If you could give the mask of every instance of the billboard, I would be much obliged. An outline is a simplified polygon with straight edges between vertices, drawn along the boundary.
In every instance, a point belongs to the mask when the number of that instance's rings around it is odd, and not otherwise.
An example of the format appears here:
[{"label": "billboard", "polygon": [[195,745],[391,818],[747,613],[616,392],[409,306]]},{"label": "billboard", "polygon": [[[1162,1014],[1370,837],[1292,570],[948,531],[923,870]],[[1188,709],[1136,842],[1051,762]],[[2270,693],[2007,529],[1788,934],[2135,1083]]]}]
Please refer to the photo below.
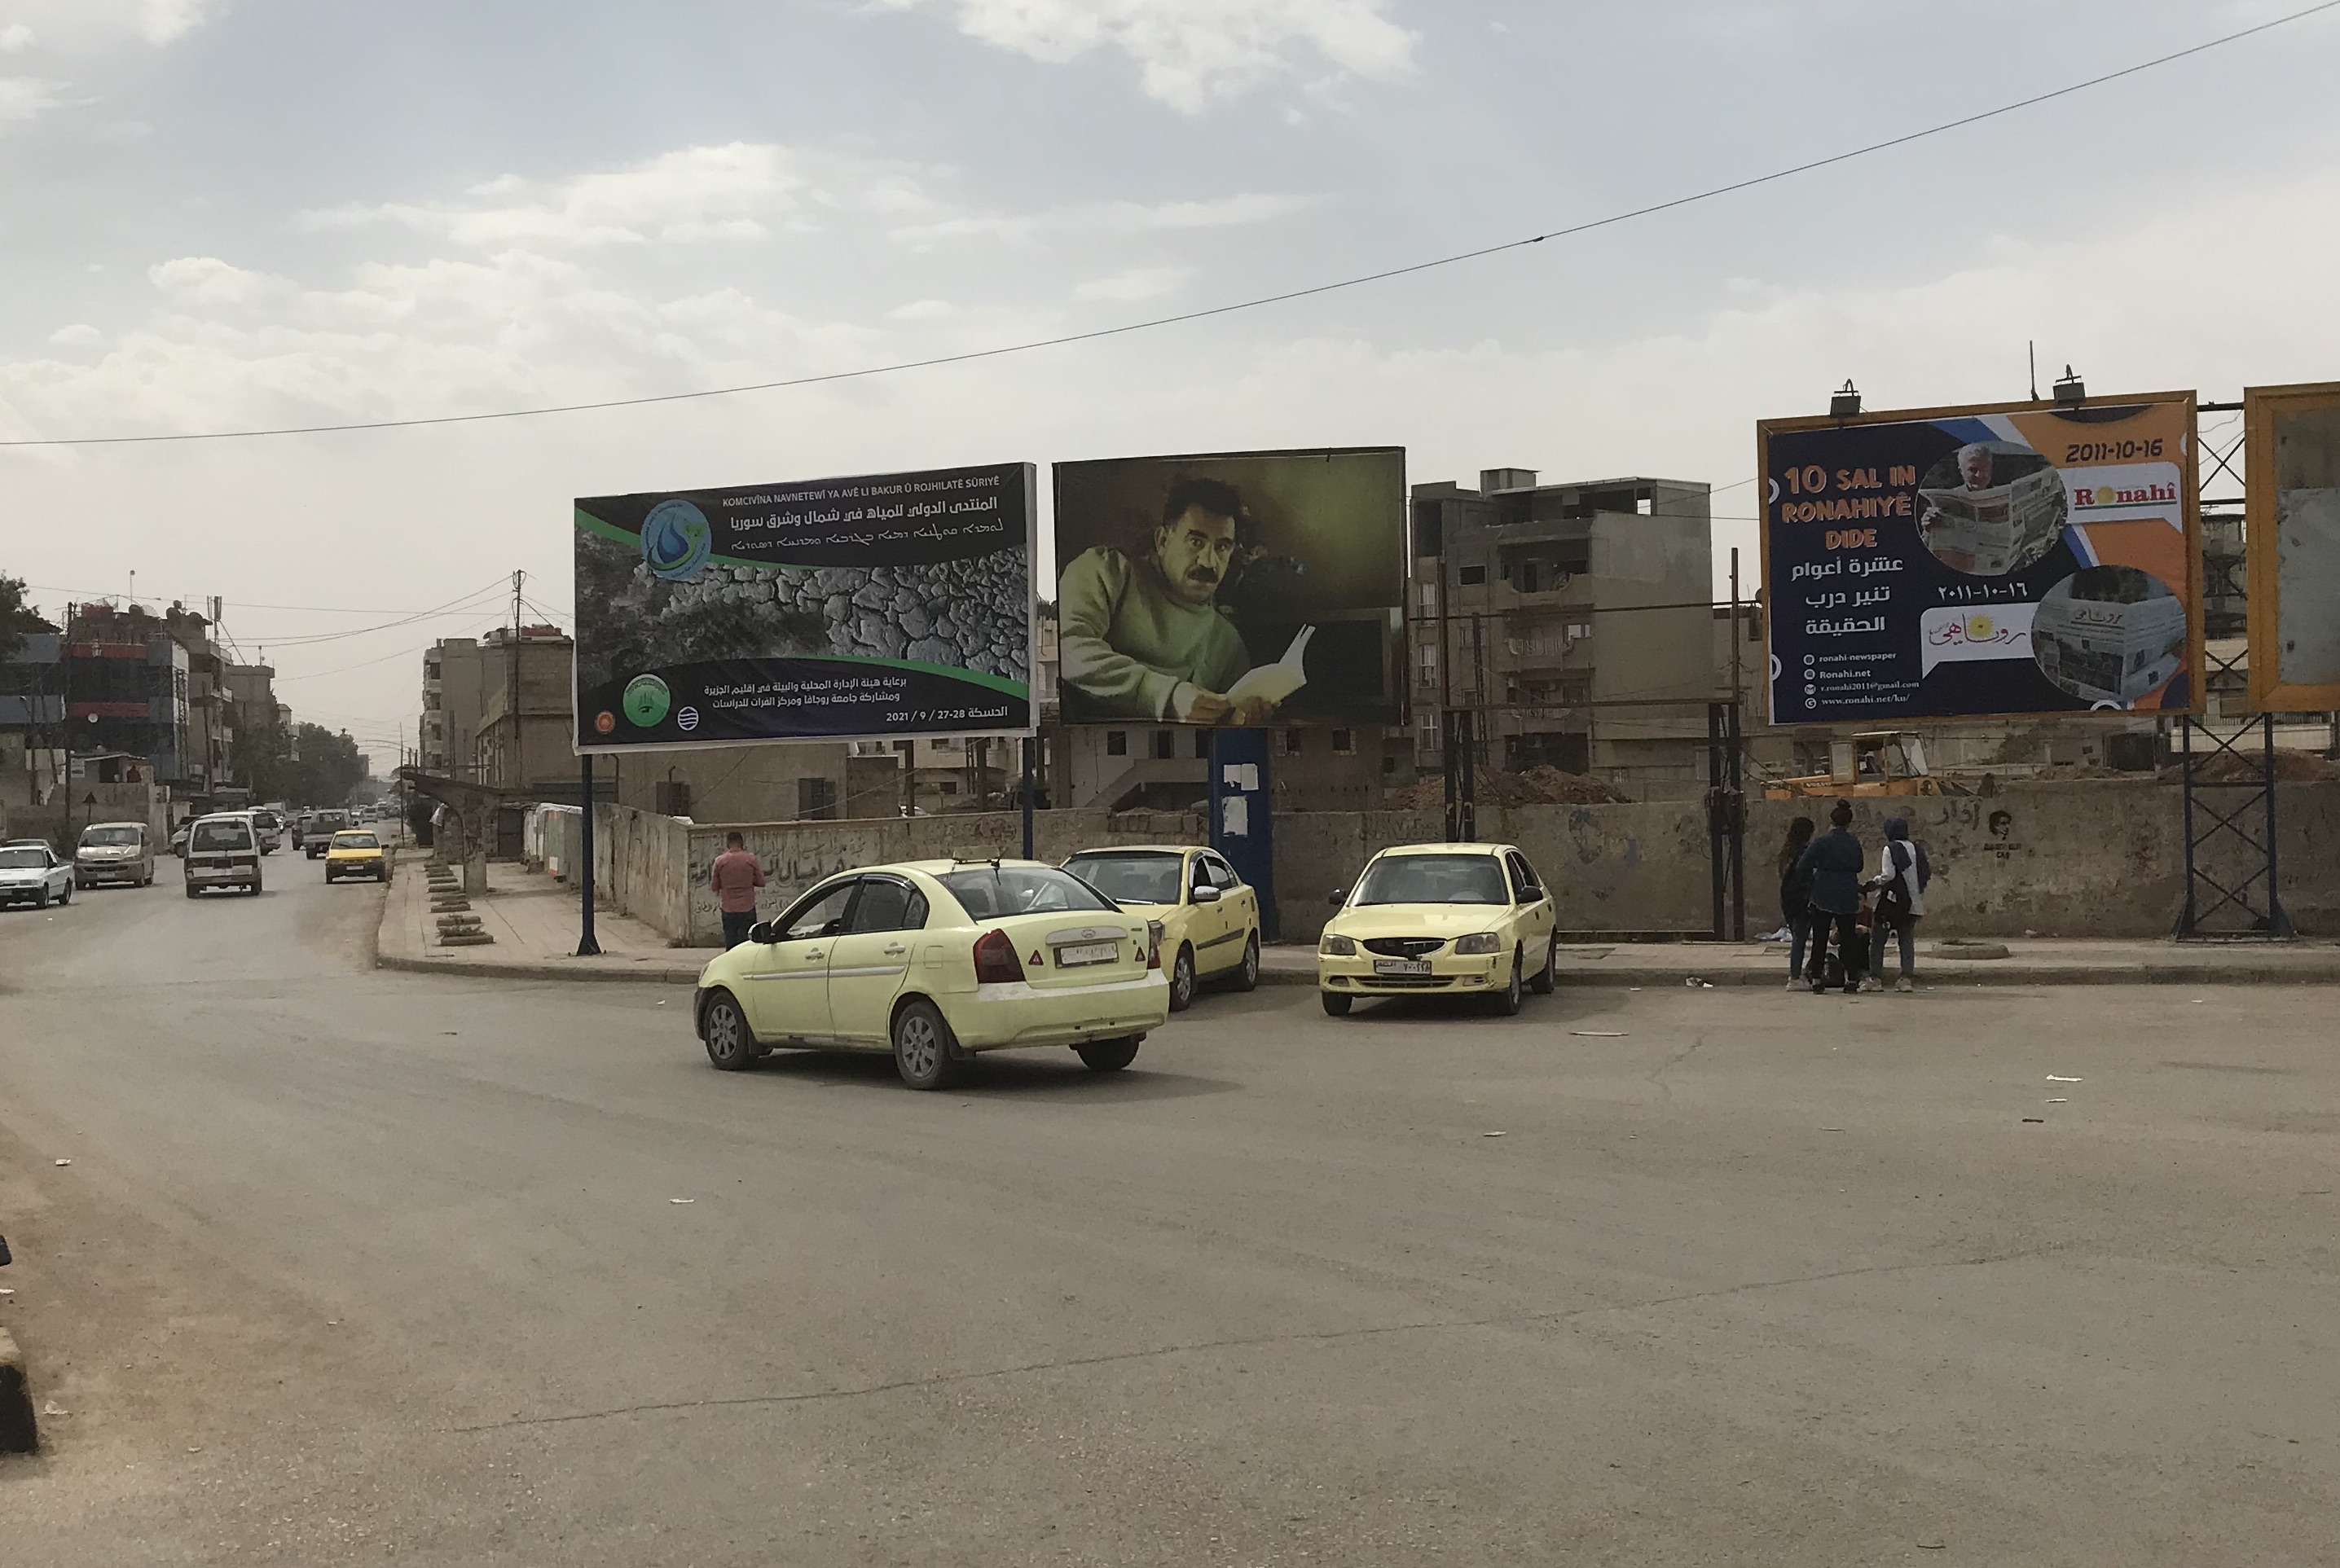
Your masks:
[{"label": "billboard", "polygon": [[574,503],[576,609],[574,743],[580,753],[819,740],[1031,732],[1036,468],[1026,463],[741,488],[580,498]]},{"label": "billboard", "polygon": [[2246,390],[2246,521],[2248,566],[2249,690],[2253,708],[2262,712],[2327,712],[2340,707],[2340,382]]},{"label": "billboard", "polygon": [[2024,403],[1762,422],[1759,428],[1770,715],[1773,724],[1865,723],[2078,711],[2199,712],[2202,689],[2201,587],[2194,394],[2184,392],[2098,400],[2067,409]]},{"label": "billboard", "polygon": [[1238,726],[1399,723],[1407,501],[1402,447],[1146,458],[1062,463],[1054,466],[1061,706],[1067,724],[1143,722]]}]

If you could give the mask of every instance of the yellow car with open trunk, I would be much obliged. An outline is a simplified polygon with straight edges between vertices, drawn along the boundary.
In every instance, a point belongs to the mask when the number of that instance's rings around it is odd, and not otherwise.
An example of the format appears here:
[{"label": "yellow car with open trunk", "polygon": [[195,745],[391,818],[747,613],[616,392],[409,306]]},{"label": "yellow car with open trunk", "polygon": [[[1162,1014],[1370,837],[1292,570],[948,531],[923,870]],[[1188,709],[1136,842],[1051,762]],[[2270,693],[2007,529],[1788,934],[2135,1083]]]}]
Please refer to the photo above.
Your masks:
[{"label": "yellow car with open trunk", "polygon": [[1556,921],[1553,901],[1521,851],[1506,844],[1432,843],[1387,847],[1371,859],[1353,888],[1333,894],[1338,909],[1319,937],[1317,966],[1322,1003],[1328,1015],[1345,1016],[1358,998],[1405,995],[1481,997],[1506,1014],[1519,1011],[1524,988],[1549,995],[1556,978]]},{"label": "yellow car with open trunk", "polygon": [[946,1087],[980,1053],[1010,1049],[1069,1048],[1094,1071],[1115,1071],[1129,1065],[1145,1035],[1167,1019],[1169,987],[1161,967],[1160,927],[1056,866],[1006,860],[926,862],[867,867],[828,877],[801,894],[778,919],[756,924],[748,940],[704,966],[693,1005],[697,1032],[716,1068],[739,1071],[779,1047],[890,1050],[905,1084],[922,1090]]}]

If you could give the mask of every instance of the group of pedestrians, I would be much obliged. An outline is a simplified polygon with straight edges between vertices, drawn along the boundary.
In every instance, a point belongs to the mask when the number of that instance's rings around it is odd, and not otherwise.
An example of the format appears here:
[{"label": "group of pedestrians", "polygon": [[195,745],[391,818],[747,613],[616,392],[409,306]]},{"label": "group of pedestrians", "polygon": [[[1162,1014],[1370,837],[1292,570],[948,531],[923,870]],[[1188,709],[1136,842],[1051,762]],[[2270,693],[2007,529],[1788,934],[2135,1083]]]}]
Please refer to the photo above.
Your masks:
[{"label": "group of pedestrians", "polygon": [[[1888,937],[1898,938],[1899,959],[1899,991],[1914,991],[1915,929],[1924,912],[1924,894],[1931,872],[1923,846],[1910,840],[1908,819],[1894,816],[1884,823],[1885,841],[1875,873],[1869,875],[1864,850],[1849,828],[1855,814],[1849,802],[1839,800],[1829,814],[1830,830],[1818,835],[1813,819],[1799,816],[1792,821],[1779,860],[1781,912],[1790,938],[1790,991],[1807,984],[1816,995],[1836,985],[1848,992],[1884,989],[1881,976]],[[1865,893],[1877,894],[1865,941],[1860,927]],[[1832,935],[1838,950],[1832,958],[1829,950]]]}]

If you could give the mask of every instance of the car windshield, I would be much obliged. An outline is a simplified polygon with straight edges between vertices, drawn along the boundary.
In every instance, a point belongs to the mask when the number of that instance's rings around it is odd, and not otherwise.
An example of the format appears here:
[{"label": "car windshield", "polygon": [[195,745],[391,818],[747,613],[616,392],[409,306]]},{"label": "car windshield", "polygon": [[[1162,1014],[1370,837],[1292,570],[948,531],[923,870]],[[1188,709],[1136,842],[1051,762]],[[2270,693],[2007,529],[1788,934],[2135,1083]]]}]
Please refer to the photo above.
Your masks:
[{"label": "car windshield", "polygon": [[192,833],[191,847],[196,850],[240,850],[251,848],[252,843],[251,830],[245,823],[232,820],[199,823]]},{"label": "car windshield", "polygon": [[1116,906],[1079,878],[1056,868],[987,865],[947,873],[937,878],[973,918],[979,920],[1016,914],[1065,911],[1113,911]]},{"label": "car windshield", "polygon": [[1500,865],[1493,857],[1484,854],[1404,854],[1382,856],[1369,866],[1352,902],[1358,905],[1381,904],[1448,903],[1507,905],[1512,902]]},{"label": "car windshield", "polygon": [[34,848],[12,848],[0,851],[0,870],[38,869],[46,867],[47,858],[45,852]]},{"label": "car windshield", "polygon": [[336,834],[332,843],[333,849],[372,849],[380,847],[375,834],[369,833],[343,833]]},{"label": "car windshield", "polygon": [[88,829],[83,834],[80,842],[84,847],[101,846],[134,846],[140,842],[140,830],[127,826],[99,826]]},{"label": "car windshield", "polygon": [[1115,901],[1167,905],[1179,902],[1184,856],[1173,853],[1145,853],[1082,855],[1068,862],[1065,869]]}]

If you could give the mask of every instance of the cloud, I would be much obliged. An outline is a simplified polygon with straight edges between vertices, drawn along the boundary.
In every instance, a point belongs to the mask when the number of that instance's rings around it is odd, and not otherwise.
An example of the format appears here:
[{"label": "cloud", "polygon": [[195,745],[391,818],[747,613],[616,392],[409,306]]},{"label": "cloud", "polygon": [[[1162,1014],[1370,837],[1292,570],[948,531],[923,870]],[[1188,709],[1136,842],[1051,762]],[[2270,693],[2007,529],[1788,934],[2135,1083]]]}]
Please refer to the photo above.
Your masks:
[{"label": "cloud", "polygon": [[50,335],[48,341],[54,345],[68,348],[83,348],[94,346],[104,342],[104,337],[101,330],[89,323],[74,323],[60,329]]},{"label": "cloud", "polygon": [[1179,267],[1157,267],[1126,271],[1122,273],[1081,283],[1073,290],[1075,299],[1085,301],[1135,302],[1155,298],[1175,291],[1192,274],[1192,270]]},{"label": "cloud", "polygon": [[561,248],[754,240],[766,236],[769,223],[785,218],[811,222],[829,213],[860,213],[893,220],[940,211],[910,167],[854,156],[761,143],[682,149],[628,166],[545,183],[510,174],[475,188],[460,202],[343,206],[305,214],[302,224],[312,231],[392,223],[441,235],[467,249],[495,250],[515,245]]},{"label": "cloud", "polygon": [[32,121],[53,109],[87,102],[69,97],[66,84],[45,79],[29,77],[0,77],[0,123],[20,123]]},{"label": "cloud", "polygon": [[134,38],[157,47],[174,43],[226,11],[230,0],[9,0],[9,9],[18,19],[0,33],[0,40],[12,34],[38,35],[45,40],[69,49],[98,46],[121,38]]},{"label": "cloud", "polygon": [[1310,199],[1294,195],[1254,192],[1213,199],[1147,203],[1120,202],[1089,204],[1023,214],[963,214],[894,229],[895,237],[917,244],[944,239],[985,235],[1028,244],[1048,235],[1129,235],[1239,226],[1272,221],[1310,206]]},{"label": "cloud", "polygon": [[1341,74],[1390,81],[1406,74],[1413,67],[1414,37],[1388,18],[1386,0],[877,0],[888,9],[941,11],[954,16],[961,32],[991,44],[1052,64],[1064,64],[1099,48],[1116,49],[1137,64],[1144,92],[1185,113],[1198,113],[1214,100],[1232,98],[1272,78],[1303,71],[1302,58],[1312,54]]},{"label": "cloud", "polygon": [[20,22],[0,28],[0,54],[18,53],[30,46],[35,37],[33,30]]}]

